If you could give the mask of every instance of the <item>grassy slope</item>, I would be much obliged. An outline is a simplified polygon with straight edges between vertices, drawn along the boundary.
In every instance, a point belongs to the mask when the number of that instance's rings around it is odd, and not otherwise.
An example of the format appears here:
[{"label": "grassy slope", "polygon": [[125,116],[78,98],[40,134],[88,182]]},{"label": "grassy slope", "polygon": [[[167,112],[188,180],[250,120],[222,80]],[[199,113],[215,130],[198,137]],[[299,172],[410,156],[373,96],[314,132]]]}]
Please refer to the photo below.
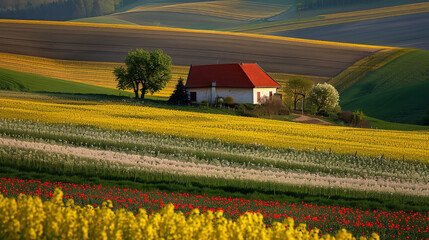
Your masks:
[{"label": "grassy slope", "polygon": [[425,114],[429,109],[429,99],[428,95],[429,89],[429,51],[420,50],[416,50],[401,56],[377,70],[369,74],[346,90],[341,95],[341,104],[344,109],[354,110],[361,109],[369,116],[382,119],[388,121],[403,123],[420,124]]},{"label": "grassy slope", "polygon": [[370,123],[372,127],[372,128],[381,129],[395,130],[404,131],[427,131],[429,130],[429,126],[416,125],[410,124],[397,123],[385,121],[378,119],[370,117],[366,117],[367,119]]},{"label": "grassy slope", "polygon": [[98,16],[100,17],[95,17],[83,18],[71,20],[71,22],[79,22],[96,23],[117,24],[132,25],[138,25],[138,24],[120,19],[109,16]]},{"label": "grassy slope", "polygon": [[409,49],[387,49],[378,52],[357,62],[330,80],[329,83],[336,87],[337,90],[341,93],[366,76],[370,73],[378,70],[378,69],[402,55],[413,50]]},{"label": "grassy slope", "polygon": [[91,94],[118,95],[127,96],[131,96],[131,93],[126,92],[108,88],[101,87],[80,83],[68,81],[45,77],[37,75],[26,73],[18,72],[0,68],[0,89],[7,90],[23,91],[40,92],[55,92],[68,93]]}]

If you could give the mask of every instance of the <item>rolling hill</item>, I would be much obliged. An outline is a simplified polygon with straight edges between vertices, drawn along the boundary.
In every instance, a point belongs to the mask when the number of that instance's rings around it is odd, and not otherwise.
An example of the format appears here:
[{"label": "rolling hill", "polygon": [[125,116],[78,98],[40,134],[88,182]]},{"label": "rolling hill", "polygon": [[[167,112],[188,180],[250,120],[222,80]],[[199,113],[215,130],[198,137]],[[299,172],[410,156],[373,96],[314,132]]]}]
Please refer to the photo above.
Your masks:
[{"label": "rolling hill", "polygon": [[[0,53],[0,68],[47,77],[80,83],[107,88],[116,89],[116,82],[113,73],[113,69],[122,63],[94,62],[82,61],[60,60],[22,55],[4,53]],[[169,97],[172,93],[178,80],[180,77],[186,80],[189,70],[189,66],[172,66],[172,78],[164,89],[154,94],[154,96],[161,97]],[[325,82],[329,80],[329,78],[325,77],[303,75],[298,75],[282,73],[269,73],[278,83],[283,84],[289,79],[297,76],[306,78],[316,82]],[[7,80],[0,78],[0,83]]]},{"label": "rolling hill", "polygon": [[145,1],[138,4],[134,4],[118,11],[115,13],[99,17],[78,19],[72,20],[78,22],[92,22],[107,23],[134,24],[152,26],[158,26],[195,29],[213,29],[224,28],[234,26],[242,26],[252,22],[278,15],[288,9],[291,5],[293,1],[273,1],[268,3],[264,1],[221,0],[214,1]]},{"label": "rolling hill", "polygon": [[70,81],[68,81],[32,74],[14,71],[6,69],[0,68],[0,89],[3,90],[22,91],[35,92],[46,92],[61,93],[84,94],[97,94],[106,95],[127,96],[131,96],[131,93],[126,92],[113,89],[96,86],[87,84]]},{"label": "rolling hill", "polygon": [[274,33],[275,35],[311,39],[342,42],[368,44],[392,46],[397,47],[417,48],[422,49],[429,50],[429,19],[429,13],[420,13],[418,14],[406,15],[369,20],[337,24],[318,27],[313,27]]},{"label": "rolling hill", "polygon": [[417,124],[421,124],[425,115],[429,110],[429,99],[428,95],[429,89],[429,51],[420,50],[416,50],[405,54],[390,62],[373,72],[369,74],[345,90],[341,95],[341,106],[345,109],[353,110],[360,109],[364,111],[367,115],[389,121],[395,122]]},{"label": "rolling hill", "polygon": [[[425,49],[429,49],[429,41],[427,41],[429,32],[429,2],[416,3],[394,6],[373,8],[356,11],[342,11],[330,13],[327,8],[327,13],[321,10],[317,11],[310,11],[310,14],[303,14],[303,17],[296,16],[292,13],[287,12],[275,18],[277,20],[242,26],[223,29],[225,31],[243,32],[310,39],[354,43],[381,45],[400,47],[408,47]],[[291,18],[287,14],[295,17]]]},{"label": "rolling hill", "polygon": [[329,77],[335,76],[357,61],[385,47],[361,45],[344,44],[298,39],[238,33],[226,33],[211,31],[176,29],[155,27],[59,22],[0,20],[0,30],[4,33],[0,38],[0,52],[3,52],[67,60],[116,62],[122,62],[128,51],[138,48],[143,48],[148,50],[161,49],[172,57],[174,65],[185,66],[193,64],[203,65],[208,64],[240,62],[256,62],[266,71],[283,73]]}]

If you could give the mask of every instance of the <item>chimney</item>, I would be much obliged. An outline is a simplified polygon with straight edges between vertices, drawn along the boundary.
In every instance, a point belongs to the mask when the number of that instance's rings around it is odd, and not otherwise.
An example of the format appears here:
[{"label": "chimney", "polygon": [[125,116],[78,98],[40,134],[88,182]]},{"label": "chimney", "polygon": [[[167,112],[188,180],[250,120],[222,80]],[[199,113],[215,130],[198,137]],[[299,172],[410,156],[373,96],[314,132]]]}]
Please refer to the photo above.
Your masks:
[{"label": "chimney", "polygon": [[214,105],[216,104],[216,82],[214,81],[212,82],[211,97],[211,104]]}]

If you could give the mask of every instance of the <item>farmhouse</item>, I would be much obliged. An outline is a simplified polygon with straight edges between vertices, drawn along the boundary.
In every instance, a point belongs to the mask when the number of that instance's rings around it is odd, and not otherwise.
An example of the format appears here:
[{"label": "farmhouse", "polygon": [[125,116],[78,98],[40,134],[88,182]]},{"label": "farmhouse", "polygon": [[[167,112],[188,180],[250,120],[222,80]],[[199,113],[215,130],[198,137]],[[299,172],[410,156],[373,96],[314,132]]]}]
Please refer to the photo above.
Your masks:
[{"label": "farmhouse", "polygon": [[235,63],[233,64],[225,64],[207,65],[191,66],[186,85],[187,89],[190,94],[191,102],[198,103],[205,100],[212,104],[216,103],[219,98],[223,98],[230,96],[233,98],[235,103],[246,103],[259,104],[263,98],[270,98],[277,93],[280,85],[276,82],[258,65],[254,63]]}]

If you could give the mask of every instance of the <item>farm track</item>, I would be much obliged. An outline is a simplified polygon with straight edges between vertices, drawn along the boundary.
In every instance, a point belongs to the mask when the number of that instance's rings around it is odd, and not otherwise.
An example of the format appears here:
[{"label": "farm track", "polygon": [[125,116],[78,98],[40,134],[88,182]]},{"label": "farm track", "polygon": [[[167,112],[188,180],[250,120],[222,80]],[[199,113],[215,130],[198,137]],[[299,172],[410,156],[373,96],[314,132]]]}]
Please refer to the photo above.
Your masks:
[{"label": "farm track", "polygon": [[325,42],[269,36],[262,36],[237,33],[226,33],[207,31],[135,26],[111,26],[103,24],[92,24],[57,22],[0,20],[0,52],[20,54],[59,59],[72,60],[114,62],[122,62],[127,52],[139,48],[151,50],[156,49],[162,49],[173,58],[173,65],[209,64],[239,62],[255,62],[261,65],[265,71],[328,77],[335,76],[357,61],[383,48],[381,47]]}]

